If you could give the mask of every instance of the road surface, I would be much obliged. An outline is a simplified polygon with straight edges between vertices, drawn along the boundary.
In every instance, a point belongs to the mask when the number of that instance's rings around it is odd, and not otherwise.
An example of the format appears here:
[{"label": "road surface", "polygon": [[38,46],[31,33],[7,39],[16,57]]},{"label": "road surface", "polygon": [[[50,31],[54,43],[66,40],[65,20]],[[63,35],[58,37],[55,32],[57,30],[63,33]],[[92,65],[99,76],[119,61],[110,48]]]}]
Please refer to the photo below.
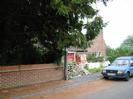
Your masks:
[{"label": "road surface", "polygon": [[48,95],[44,95],[29,97],[25,99],[133,99],[133,78],[131,79],[129,80],[131,81],[126,82],[128,81],[118,80],[99,80],[87,83],[81,86],[75,88],[71,88],[60,92],[59,93],[55,93]]},{"label": "road surface", "polygon": [[[133,99],[133,78],[131,78],[129,82],[128,80],[128,82],[119,80],[118,82],[118,80],[114,80],[112,81],[113,85],[105,89],[98,92],[94,92],[93,94],[87,94],[86,96],[82,96],[78,99]],[[106,81],[105,82],[106,84]]]}]

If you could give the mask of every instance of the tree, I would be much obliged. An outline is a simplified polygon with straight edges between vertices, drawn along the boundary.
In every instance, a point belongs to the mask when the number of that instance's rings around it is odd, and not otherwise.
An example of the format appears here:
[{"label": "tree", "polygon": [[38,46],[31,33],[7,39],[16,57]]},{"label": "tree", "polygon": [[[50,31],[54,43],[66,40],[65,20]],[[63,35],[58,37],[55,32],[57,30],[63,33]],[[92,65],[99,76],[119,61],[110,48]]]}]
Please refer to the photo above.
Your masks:
[{"label": "tree", "polygon": [[116,49],[113,49],[109,47],[107,49],[107,54],[108,58],[111,62],[116,58],[120,56],[128,56],[133,55],[133,47],[132,49],[133,43],[133,35],[129,36],[128,35],[127,39],[125,39],[121,45],[119,45],[121,46]]},{"label": "tree", "polygon": [[127,56],[131,54],[131,51],[125,48],[122,48],[120,47],[116,49],[113,49],[109,47],[107,47],[107,55],[108,59],[110,62],[114,61],[115,58],[122,56]]},{"label": "tree", "polygon": [[127,49],[132,51],[133,49],[132,45],[133,47],[133,35],[130,36],[128,36],[127,39],[124,40],[120,47],[123,48]]},{"label": "tree", "polygon": [[[2,0],[0,4],[0,39],[1,48],[0,49],[0,64],[19,64],[38,63],[42,63],[46,62],[46,63],[58,61],[60,60],[62,55],[63,55],[63,51],[64,47],[74,46],[86,48],[89,44],[87,42],[95,38],[103,27],[104,25],[101,17],[97,15],[98,11],[92,7],[92,3],[96,3],[96,0]],[[87,30],[86,35],[82,35],[82,30],[83,28]],[[102,0],[105,5],[107,0]],[[84,22],[84,19],[87,19],[87,22]]]}]

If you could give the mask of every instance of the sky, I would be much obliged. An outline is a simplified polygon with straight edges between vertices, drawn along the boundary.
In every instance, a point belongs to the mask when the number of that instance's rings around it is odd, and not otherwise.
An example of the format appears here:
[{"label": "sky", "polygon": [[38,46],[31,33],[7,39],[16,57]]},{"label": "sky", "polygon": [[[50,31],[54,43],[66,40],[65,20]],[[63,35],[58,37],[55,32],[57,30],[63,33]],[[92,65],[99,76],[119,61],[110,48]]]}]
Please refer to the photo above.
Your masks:
[{"label": "sky", "polygon": [[112,47],[110,48],[115,48],[119,47],[122,42],[130,35],[133,35],[133,0],[112,0],[106,4],[108,5],[106,6],[105,6],[101,3],[97,3],[97,7],[100,11],[99,12],[99,16],[100,14],[103,18],[104,22],[107,22],[108,24],[105,28],[104,26],[103,32],[104,38],[106,45]]}]

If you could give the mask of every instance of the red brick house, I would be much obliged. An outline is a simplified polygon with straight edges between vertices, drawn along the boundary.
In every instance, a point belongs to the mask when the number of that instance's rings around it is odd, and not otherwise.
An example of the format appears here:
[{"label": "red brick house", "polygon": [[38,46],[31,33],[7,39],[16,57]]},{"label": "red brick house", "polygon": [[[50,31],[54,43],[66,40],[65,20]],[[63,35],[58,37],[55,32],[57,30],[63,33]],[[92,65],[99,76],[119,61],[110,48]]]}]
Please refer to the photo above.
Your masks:
[{"label": "red brick house", "polygon": [[90,53],[94,53],[101,56],[106,56],[106,45],[103,37],[103,33],[100,33],[93,41],[93,43],[90,48],[87,48],[87,51]]},{"label": "red brick house", "polygon": [[67,59],[70,63],[70,61],[73,62],[71,61],[78,63],[78,64],[82,63],[86,63],[84,62],[87,61],[85,57],[85,55],[89,53],[89,54],[93,53],[99,56],[106,56],[106,45],[103,37],[103,33],[101,33],[91,42],[93,42],[91,46],[92,47],[90,47],[85,50],[81,50],[77,49],[77,50],[72,48],[71,50],[71,47],[68,51],[68,54]]}]

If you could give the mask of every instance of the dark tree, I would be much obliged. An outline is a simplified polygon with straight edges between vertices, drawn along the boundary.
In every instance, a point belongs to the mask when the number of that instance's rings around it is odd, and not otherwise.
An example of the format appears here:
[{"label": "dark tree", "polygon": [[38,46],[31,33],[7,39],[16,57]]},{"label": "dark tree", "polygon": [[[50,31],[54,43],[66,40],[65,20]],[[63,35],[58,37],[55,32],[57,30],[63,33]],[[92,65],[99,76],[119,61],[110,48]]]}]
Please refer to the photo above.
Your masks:
[{"label": "dark tree", "polygon": [[[96,3],[97,0],[1,0],[0,7],[0,60],[0,64],[2,65],[13,64],[20,64],[39,63],[43,63],[56,62],[60,60],[62,55],[63,55],[63,51],[64,47],[74,46],[84,48],[86,48],[89,44],[88,42],[95,38],[96,37],[103,26],[103,22],[101,18],[97,15],[98,11],[92,7],[92,4]],[[83,28],[87,30],[86,35],[82,35],[82,30]],[[105,4],[106,4],[106,0],[102,0]],[[83,20],[87,20],[86,22]]]}]

